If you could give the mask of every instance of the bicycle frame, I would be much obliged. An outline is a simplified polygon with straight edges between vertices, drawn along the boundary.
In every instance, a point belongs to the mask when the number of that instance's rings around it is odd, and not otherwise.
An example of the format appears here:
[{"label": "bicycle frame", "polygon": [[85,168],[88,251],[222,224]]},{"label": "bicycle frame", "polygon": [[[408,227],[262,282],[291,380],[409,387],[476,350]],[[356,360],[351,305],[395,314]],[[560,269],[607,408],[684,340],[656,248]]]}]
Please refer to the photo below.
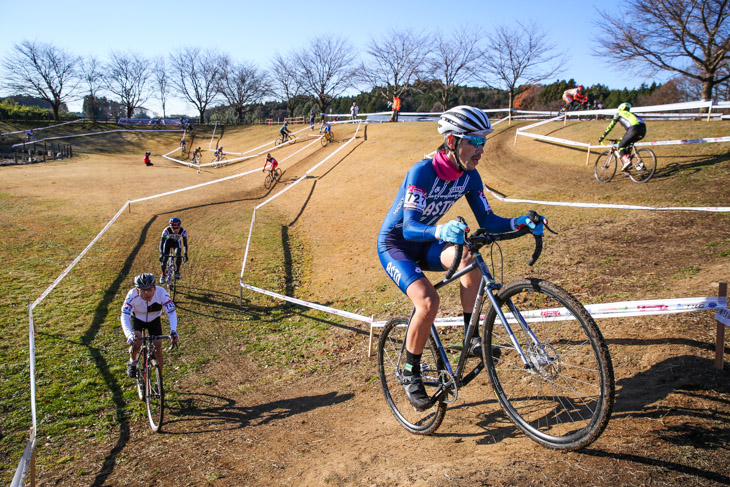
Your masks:
[{"label": "bicycle frame", "polygon": [[[505,329],[513,346],[517,351],[526,369],[532,369],[533,365],[529,361],[499,305],[495,294],[502,286],[494,280],[492,275],[480,252],[476,252],[472,254],[474,262],[451,276],[440,281],[434,285],[434,289],[439,289],[466,274],[478,268],[482,274],[482,278],[474,305],[471,320],[465,333],[464,342],[455,373],[447,356],[437,331],[435,324],[431,324],[431,335],[435,342],[440,356],[448,373],[453,378],[456,390],[468,384],[486,367],[482,360],[473,370],[464,375],[467,358],[467,346],[477,329],[480,317],[477,311],[481,309],[486,295]],[[539,340],[510,299],[507,303],[519,325],[536,346],[540,344]],[[405,339],[401,349],[398,366],[400,369],[400,361],[404,357]],[[436,400],[447,391],[442,387],[434,396]],[[411,313],[408,326],[406,330],[406,336],[416,309],[414,308]],[[433,382],[433,386],[439,385]]]}]

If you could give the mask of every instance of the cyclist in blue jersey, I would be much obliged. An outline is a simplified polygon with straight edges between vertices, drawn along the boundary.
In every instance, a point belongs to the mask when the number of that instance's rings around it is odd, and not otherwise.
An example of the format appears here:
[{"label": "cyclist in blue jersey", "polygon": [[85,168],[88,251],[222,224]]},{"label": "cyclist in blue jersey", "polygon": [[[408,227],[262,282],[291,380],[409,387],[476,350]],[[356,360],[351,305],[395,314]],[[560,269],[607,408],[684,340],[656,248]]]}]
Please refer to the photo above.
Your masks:
[{"label": "cyclist in blue jersey", "polygon": [[172,217],[169,221],[169,226],[164,229],[162,233],[159,248],[160,253],[159,260],[161,264],[161,271],[160,284],[165,283],[165,275],[168,256],[176,249],[180,249],[177,255],[175,265],[177,270],[175,273],[175,278],[180,279],[179,269],[183,258],[186,263],[188,260],[188,235],[185,229],[181,225],[181,220],[177,217]]},{"label": "cyclist in blue jersey", "polygon": [[280,133],[283,139],[286,140],[286,139],[290,134],[291,133],[288,129],[288,123],[286,120],[283,125],[282,125],[280,129]]},{"label": "cyclist in blue jersey", "polygon": [[626,131],[618,145],[619,152],[621,156],[623,165],[621,170],[626,171],[631,165],[631,145],[636,142],[644,138],[646,134],[646,126],[644,120],[631,112],[632,107],[630,103],[623,103],[618,106],[618,111],[604,132],[599,138],[599,143],[601,143],[614,127],[618,121]]},{"label": "cyclist in blue jersey", "polygon": [[323,116],[321,124],[319,131],[319,133],[326,132],[324,133],[331,132],[331,126],[329,122],[325,119],[325,116]]},{"label": "cyclist in blue jersey", "polygon": [[[378,253],[382,266],[393,281],[412,300],[415,310],[406,339],[406,362],[402,384],[412,405],[419,410],[429,407],[429,399],[421,379],[420,360],[439,306],[439,294],[422,271],[444,271],[456,255],[453,244],[464,244],[466,225],[455,220],[442,224],[437,223],[459,198],[465,196],[480,227],[494,233],[505,232],[529,226],[534,234],[542,234],[542,223],[535,225],[526,215],[515,218],[503,218],[494,214],[485,196],[482,180],[476,169],[483,153],[487,135],[493,131],[487,116],[481,109],[467,106],[458,106],[442,113],[438,125],[438,132],[444,135],[444,142],[437,151],[433,159],[425,159],[413,165],[406,175],[378,234]],[[465,326],[469,323],[481,276],[477,269],[460,278],[460,294]],[[469,355],[481,357],[481,337],[475,336],[467,346]],[[465,249],[459,269],[464,268],[474,260]]]}]

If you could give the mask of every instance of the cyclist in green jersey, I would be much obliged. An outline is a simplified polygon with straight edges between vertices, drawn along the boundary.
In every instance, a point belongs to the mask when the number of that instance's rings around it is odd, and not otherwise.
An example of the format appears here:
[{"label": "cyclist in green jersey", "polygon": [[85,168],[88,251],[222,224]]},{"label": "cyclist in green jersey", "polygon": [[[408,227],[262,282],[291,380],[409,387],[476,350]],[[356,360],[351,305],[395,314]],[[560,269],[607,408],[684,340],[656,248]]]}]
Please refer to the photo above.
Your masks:
[{"label": "cyclist in green jersey", "polygon": [[623,165],[621,170],[625,171],[630,167],[631,163],[630,148],[632,144],[644,138],[646,134],[646,126],[644,120],[629,111],[633,108],[630,103],[623,103],[618,106],[618,111],[606,129],[602,136],[599,137],[600,144],[618,122],[626,129],[626,132],[619,142],[618,146],[621,156]]},{"label": "cyclist in green jersey", "polygon": [[290,132],[287,127],[288,123],[286,120],[280,129],[280,133],[283,139],[286,140],[286,139],[290,134]]}]

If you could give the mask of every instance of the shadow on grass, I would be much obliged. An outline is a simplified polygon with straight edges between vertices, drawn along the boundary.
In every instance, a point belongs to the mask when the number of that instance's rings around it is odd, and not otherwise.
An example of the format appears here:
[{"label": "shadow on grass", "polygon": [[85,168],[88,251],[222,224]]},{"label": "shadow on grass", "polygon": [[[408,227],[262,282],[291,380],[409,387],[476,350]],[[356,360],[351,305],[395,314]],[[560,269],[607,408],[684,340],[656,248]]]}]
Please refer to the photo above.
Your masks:
[{"label": "shadow on grass", "polygon": [[[670,157],[657,157],[657,169],[652,179],[668,179],[677,176],[680,172],[684,175],[690,175],[700,172],[703,167],[710,167],[730,161],[730,154],[723,154],[721,155],[710,155],[695,157],[689,162],[684,163],[672,162],[665,164],[663,162]],[[684,160],[688,157],[682,157]]]},{"label": "shadow on grass", "polygon": [[[290,398],[251,406],[240,405],[234,400],[227,397],[203,393],[180,393],[177,398],[170,400],[167,405],[171,412],[172,419],[166,423],[165,433],[185,435],[224,431],[265,425],[275,421],[288,418],[301,413],[309,412],[321,407],[327,407],[345,402],[352,399],[354,395],[350,393],[342,394],[331,392],[325,394]],[[187,429],[183,426],[190,421],[194,423]]]},{"label": "shadow on grass", "polygon": [[125,411],[126,402],[123,397],[123,387],[119,382],[119,377],[111,373],[109,365],[101,350],[92,345],[102,325],[110,314],[116,316],[118,310],[109,310],[114,298],[120,291],[123,283],[127,279],[134,260],[145,242],[149,229],[156,220],[156,217],[152,217],[140,232],[137,243],[129,254],[116,278],[104,294],[104,298],[96,307],[91,325],[81,338],[82,344],[86,347],[93,359],[107,387],[111,393],[111,397],[116,411],[116,418],[119,425],[119,436],[116,443],[106,456],[99,472],[91,485],[96,486],[105,485],[108,477],[113,471],[117,458],[129,441],[129,421]]}]

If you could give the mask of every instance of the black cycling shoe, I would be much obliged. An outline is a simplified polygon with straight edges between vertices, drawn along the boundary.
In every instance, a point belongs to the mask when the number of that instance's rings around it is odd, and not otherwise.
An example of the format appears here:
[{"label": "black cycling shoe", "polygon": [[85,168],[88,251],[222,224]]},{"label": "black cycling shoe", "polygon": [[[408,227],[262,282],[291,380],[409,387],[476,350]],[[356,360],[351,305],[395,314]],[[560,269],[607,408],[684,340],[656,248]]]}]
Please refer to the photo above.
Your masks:
[{"label": "black cycling shoe", "polygon": [[[481,336],[476,336],[471,339],[469,348],[468,353],[468,357],[473,357],[482,358]],[[492,349],[492,359],[498,359],[501,355],[501,348],[493,346]]]},{"label": "black cycling shoe", "polygon": [[132,362],[128,362],[127,367],[127,374],[129,378],[136,378],[137,372],[137,368],[136,363]]},{"label": "black cycling shoe", "polygon": [[408,376],[403,376],[401,382],[404,388],[406,394],[411,404],[416,410],[421,411],[428,409],[431,405],[431,401],[425,389],[422,379],[420,375],[412,375]]}]

